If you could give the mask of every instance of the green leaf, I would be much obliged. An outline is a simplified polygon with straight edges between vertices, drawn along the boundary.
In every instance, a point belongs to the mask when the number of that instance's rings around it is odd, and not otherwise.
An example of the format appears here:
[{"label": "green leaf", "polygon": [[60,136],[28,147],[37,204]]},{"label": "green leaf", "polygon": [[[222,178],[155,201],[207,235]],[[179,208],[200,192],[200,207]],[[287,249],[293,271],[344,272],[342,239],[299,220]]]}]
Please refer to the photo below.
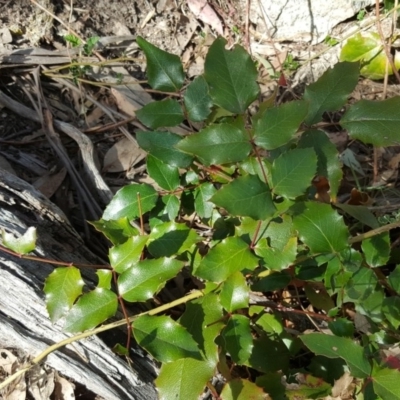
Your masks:
[{"label": "green leaf", "polygon": [[271,314],[263,314],[256,322],[256,324],[262,328],[265,332],[269,334],[278,335],[283,334],[284,330],[281,318],[278,318],[277,315]]},{"label": "green leaf", "polygon": [[196,156],[202,163],[206,165],[231,163],[241,161],[247,157],[251,150],[251,145],[247,134],[244,129],[229,123],[222,123],[208,126],[199,132],[188,136],[177,144],[175,147],[182,151]]},{"label": "green leaf", "polygon": [[144,260],[137,263],[133,266],[123,272],[118,279],[118,285],[119,293],[124,300],[131,302],[139,302],[148,300],[162,289],[168,280],[174,278],[183,267],[183,263],[174,259],[168,258],[159,259]]},{"label": "green leaf", "polygon": [[326,177],[328,179],[330,187],[330,195],[333,200],[335,200],[338,192],[343,173],[342,172],[342,167],[339,159],[339,155],[335,145],[329,139],[325,132],[318,130],[310,130],[303,133],[298,144],[298,148],[313,148],[317,156],[318,163],[317,164],[317,175]]},{"label": "green leaf", "polygon": [[149,237],[148,250],[155,258],[163,257],[167,257],[182,253],[190,248],[201,239],[194,230],[189,228],[186,224],[180,224],[172,221],[157,225],[152,230]]},{"label": "green leaf", "polygon": [[400,325],[400,298],[398,297],[387,297],[383,299],[382,308],[383,313],[392,326],[397,330]]},{"label": "green leaf", "polygon": [[349,234],[346,226],[343,221],[343,219],[330,205],[313,202],[307,202],[305,211],[294,217],[294,228],[298,231],[300,240],[309,247],[313,254],[320,253],[337,253],[344,249],[348,246],[348,238]]},{"label": "green leaf", "polygon": [[349,136],[353,139],[357,139],[365,143],[368,143],[378,147],[382,147],[398,145],[400,141],[399,125],[400,121],[400,116],[398,112],[400,105],[400,97],[396,96],[386,100],[380,101],[376,101],[362,100],[353,104],[341,119],[340,123],[344,128],[348,130]]},{"label": "green leaf", "polygon": [[228,237],[212,248],[201,261],[194,273],[197,276],[204,279],[219,283],[225,280],[232,274],[237,271],[240,271],[245,269],[254,270],[258,264],[258,260],[251,252],[248,245],[243,241],[236,237]]},{"label": "green leaf", "polygon": [[211,199],[212,202],[218,206],[224,208],[231,214],[239,216],[248,216],[256,220],[262,220],[274,214],[275,210],[275,206],[272,201],[271,192],[267,184],[263,182],[256,176],[247,175],[237,178],[232,182],[222,187]]},{"label": "green leaf", "polygon": [[162,197],[162,201],[165,205],[165,211],[168,215],[169,220],[173,220],[178,216],[180,207],[180,202],[178,198],[174,195],[170,194],[172,195],[165,195]]},{"label": "green leaf", "polygon": [[162,188],[171,191],[176,189],[180,184],[178,168],[165,163],[152,155],[148,155],[146,163],[147,167],[147,171],[150,177]]},{"label": "green leaf", "polygon": [[168,132],[136,131],[136,138],[140,147],[152,155],[170,166],[182,168],[187,168],[191,163],[193,158],[189,155],[179,151],[174,146],[183,139],[181,136]]},{"label": "green leaf", "polygon": [[354,343],[352,339],[348,338],[334,336],[318,333],[312,333],[305,335],[301,335],[300,338],[307,347],[313,352],[318,355],[322,355],[329,358],[341,358],[346,361],[352,375],[357,378],[366,378],[371,372],[371,366],[364,353],[364,349],[359,344]]},{"label": "green leaf", "polygon": [[266,394],[262,388],[256,385],[256,384],[245,379],[236,378],[226,383],[222,391],[220,396],[221,400],[267,400],[271,398]]},{"label": "green leaf", "polygon": [[135,227],[131,225],[127,217],[125,217],[115,220],[107,221],[103,219],[96,221],[89,221],[90,224],[94,226],[97,231],[101,232],[115,245],[123,243],[130,237],[136,235],[140,233]]},{"label": "green leaf", "polygon": [[249,305],[249,289],[245,277],[239,272],[235,272],[226,279],[223,283],[221,289],[220,296],[220,300],[223,307],[230,313],[236,310],[243,308],[247,308]]},{"label": "green leaf", "polygon": [[331,392],[332,388],[331,385],[325,382],[319,377],[314,377],[308,374],[301,378],[300,384],[293,387],[289,387],[285,394],[289,400],[309,399],[313,399],[330,398],[328,396]]},{"label": "green leaf", "polygon": [[134,265],[140,260],[145,246],[150,236],[143,235],[141,236],[135,236],[130,238],[123,244],[112,247],[109,251],[109,257],[110,263],[114,270],[119,274],[123,272]]},{"label": "green leaf", "polygon": [[210,365],[216,367],[219,357],[218,347],[215,341],[223,327],[222,319],[223,315],[223,310],[219,300],[219,296],[213,293],[208,293],[208,294],[199,299],[197,299],[186,304],[186,308],[182,316],[179,321],[188,331],[196,342]]},{"label": "green leaf", "polygon": [[216,192],[217,191],[212,183],[203,183],[196,188],[194,193],[195,201],[195,210],[199,217],[207,219],[210,218],[214,209],[214,204],[209,201]]},{"label": "green leaf", "polygon": [[399,371],[395,369],[384,368],[376,372],[372,376],[373,386],[376,393],[381,399],[388,400],[398,400],[400,397],[399,374]]},{"label": "green leaf", "polygon": [[311,186],[311,182],[316,173],[317,161],[316,155],[313,149],[293,149],[284,153],[274,161],[271,172],[271,184],[273,188],[273,192],[288,198],[294,198],[304,194],[307,188]]},{"label": "green leaf", "polygon": [[125,186],[119,190],[104,211],[102,218],[106,220],[117,220],[126,216],[129,219],[133,219],[139,217],[141,212],[143,214],[153,209],[157,201],[158,195],[156,191],[152,186],[145,184],[133,184]]},{"label": "green leaf", "polygon": [[30,226],[21,237],[15,238],[13,234],[8,233],[2,228],[2,237],[3,245],[7,248],[13,251],[18,254],[26,254],[32,251],[36,248],[36,228]]},{"label": "green leaf", "polygon": [[133,334],[138,344],[144,348],[155,358],[159,361],[167,363],[175,361],[184,358],[202,359],[197,344],[186,329],[168,316],[153,316],[143,315],[134,320],[132,325],[133,329]]},{"label": "green leaf", "polygon": [[160,127],[166,127],[177,126],[184,120],[184,116],[182,108],[178,101],[174,99],[167,99],[165,100],[152,102],[144,106],[140,109],[136,111],[137,118],[145,125],[152,129],[156,129]]},{"label": "green leaf", "polygon": [[203,76],[197,76],[193,81],[187,88],[184,95],[184,101],[188,117],[191,121],[198,122],[204,121],[208,116],[210,114],[212,105],[213,105],[212,100],[208,92],[208,86],[206,81]]},{"label": "green leaf", "polygon": [[240,46],[236,45],[232,51],[225,50],[226,40],[220,37],[214,41],[209,50],[205,60],[205,77],[210,89],[210,94],[215,104],[233,113],[238,114],[243,113],[247,108],[257,97],[259,93],[259,87],[256,81],[258,73],[256,68],[248,53]]},{"label": "green leaf", "polygon": [[253,119],[254,129],[254,140],[257,145],[268,150],[272,150],[288,143],[295,135],[301,123],[307,114],[308,110],[308,105],[304,100],[285,103],[277,107],[267,109],[260,118]]},{"label": "green leaf", "polygon": [[368,265],[373,268],[385,265],[389,259],[391,250],[389,232],[384,232],[380,234],[364,240],[362,242],[362,249],[365,256],[365,259]]},{"label": "green leaf", "polygon": [[374,229],[380,226],[378,221],[374,214],[365,206],[357,205],[359,206],[353,205],[336,203],[335,206],[339,208],[363,224],[368,226]]},{"label": "green leaf", "polygon": [[226,326],[224,328],[221,333],[221,342],[225,352],[229,353],[234,362],[241,365],[247,361],[251,353],[253,345],[253,340],[250,327],[250,321],[245,315],[234,314],[229,319]]},{"label": "green leaf", "polygon": [[189,400],[197,400],[204,390],[208,381],[214,376],[215,366],[204,360],[198,360],[191,358],[183,358],[172,362],[163,364],[155,382],[160,399]]},{"label": "green leaf", "polygon": [[162,50],[151,44],[141,37],[139,35],[136,39],[137,43],[144,52],[147,60],[147,74],[149,83],[153,89],[169,92],[176,92],[182,87],[184,80],[184,74],[182,65],[179,56],[171,54]]},{"label": "green leaf", "polygon": [[263,259],[265,263],[265,267],[271,270],[280,271],[290,266],[295,261],[297,254],[297,237],[289,237],[285,245],[282,249],[278,248],[272,247],[268,244],[270,240],[264,238],[258,241],[254,249],[256,254]]},{"label": "green leaf", "polygon": [[260,279],[254,283],[251,287],[252,291],[270,292],[284,288],[288,285],[291,280],[291,278],[289,274],[285,272],[280,273],[274,272]]},{"label": "green leaf", "polygon": [[400,265],[397,265],[394,270],[390,273],[388,280],[390,284],[391,287],[399,294],[400,294]]},{"label": "green leaf", "polygon": [[309,300],[313,307],[323,310],[327,313],[336,306],[335,304],[327,292],[325,288],[315,288],[311,285],[306,283],[304,289],[308,300]]},{"label": "green leaf", "polygon": [[67,314],[64,329],[67,331],[72,333],[84,331],[95,327],[109,318],[115,315],[118,305],[117,295],[113,292],[109,290],[101,288],[96,288],[96,289],[81,296],[76,304],[71,309],[69,313]]},{"label": "green leaf", "polygon": [[108,269],[99,269],[95,271],[98,278],[98,282],[97,287],[100,288],[107,289],[111,289],[112,273],[112,271]]},{"label": "green leaf", "polygon": [[55,269],[45,280],[44,291],[46,295],[46,305],[50,318],[53,323],[57,321],[67,313],[73,305],[75,301],[82,293],[82,289],[84,284],[79,269],[72,267],[60,267]]},{"label": "green leaf", "polygon": [[320,121],[323,113],[330,111],[336,111],[346,104],[347,99],[357,85],[359,74],[359,63],[340,62],[336,64],[333,68],[326,71],[317,81],[306,88],[304,96],[304,100],[309,101],[309,111],[305,121],[309,126]]}]

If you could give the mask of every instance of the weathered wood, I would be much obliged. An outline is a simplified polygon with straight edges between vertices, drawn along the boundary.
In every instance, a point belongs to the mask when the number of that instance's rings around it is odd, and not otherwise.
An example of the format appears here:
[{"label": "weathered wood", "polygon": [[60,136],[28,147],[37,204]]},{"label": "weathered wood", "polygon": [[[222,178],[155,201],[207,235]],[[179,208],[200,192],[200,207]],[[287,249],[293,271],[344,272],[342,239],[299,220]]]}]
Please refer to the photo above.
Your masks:
[{"label": "weathered wood", "polygon": [[[36,356],[49,346],[68,337],[59,324],[53,325],[49,319],[45,307],[43,291],[43,281],[55,267],[45,263],[16,258],[0,251],[0,348],[16,348],[24,351],[27,355]],[[27,183],[16,177],[0,169],[0,228],[16,235],[22,235],[29,226],[36,226],[38,238],[36,254],[46,258],[88,264],[105,264],[86,247],[78,234],[69,223],[62,211]],[[107,400],[134,399],[150,400],[158,398],[152,383],[156,373],[156,368],[152,360],[139,351],[134,358],[133,371],[126,362],[118,357],[97,337],[90,337],[60,350],[48,356],[46,364],[74,381],[78,382],[97,395]]]}]

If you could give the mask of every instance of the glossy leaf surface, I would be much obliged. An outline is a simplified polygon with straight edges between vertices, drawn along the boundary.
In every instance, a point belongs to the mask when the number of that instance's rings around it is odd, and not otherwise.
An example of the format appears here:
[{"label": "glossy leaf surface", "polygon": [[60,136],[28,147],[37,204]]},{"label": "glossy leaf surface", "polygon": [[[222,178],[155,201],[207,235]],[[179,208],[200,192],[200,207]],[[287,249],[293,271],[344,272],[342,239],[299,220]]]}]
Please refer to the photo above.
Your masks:
[{"label": "glossy leaf surface", "polygon": [[184,101],[188,117],[191,121],[198,122],[204,121],[207,118],[211,111],[212,104],[212,100],[208,92],[209,90],[207,83],[203,76],[197,76],[193,81],[187,88],[184,95]]},{"label": "glossy leaf surface", "polygon": [[36,228],[30,226],[23,235],[17,238],[12,234],[8,233],[2,228],[2,238],[4,246],[12,250],[18,254],[26,254],[34,250],[36,246]]},{"label": "glossy leaf surface", "polygon": [[227,312],[232,312],[238,309],[245,308],[249,307],[249,289],[245,278],[241,272],[235,272],[226,279],[223,283],[221,288],[220,299],[222,305]]},{"label": "glossy leaf surface", "polygon": [[96,230],[103,233],[114,245],[123,244],[129,237],[140,234],[139,233],[138,229],[131,225],[127,217],[123,217],[118,219],[109,221],[102,219],[95,221],[90,221],[89,223],[94,226]]},{"label": "glossy leaf surface", "polygon": [[271,397],[264,392],[262,388],[258,386],[254,383],[249,381],[249,380],[237,378],[226,383],[221,393],[221,400],[271,400]]},{"label": "glossy leaf surface", "polygon": [[159,159],[151,155],[148,155],[146,163],[148,175],[162,188],[171,191],[177,188],[180,184],[179,173],[178,168],[165,163]]},{"label": "glossy leaf surface", "polygon": [[151,316],[145,315],[137,318],[132,324],[134,336],[139,345],[146,349],[150,354],[158,360],[166,363],[175,361],[180,359],[191,358],[201,360],[201,356],[197,344],[185,328],[168,316]]},{"label": "glossy leaf surface", "polygon": [[174,99],[167,99],[165,100],[152,102],[144,106],[140,109],[136,111],[137,118],[145,125],[152,129],[156,129],[160,127],[167,127],[179,125],[184,119],[184,116],[182,108],[178,101]]},{"label": "glossy leaf surface", "polygon": [[215,104],[233,113],[238,114],[243,113],[251,103],[255,100],[259,93],[259,87],[256,81],[257,77],[257,71],[253,61],[245,50],[241,46],[237,45],[230,51],[225,49],[226,44],[226,40],[222,38],[217,38],[211,46],[205,60],[205,77],[210,89],[210,95]]},{"label": "glossy leaf surface", "polygon": [[384,265],[388,262],[390,255],[391,250],[390,245],[390,239],[388,231],[364,240],[362,243],[362,249],[365,256],[365,260],[369,266],[375,268]]},{"label": "glossy leaf surface", "polygon": [[200,218],[210,218],[212,214],[214,208],[214,204],[209,201],[216,192],[217,191],[212,183],[203,183],[196,188],[194,193],[195,201],[195,209]]},{"label": "glossy leaf surface", "polygon": [[166,258],[162,259],[150,259],[141,261],[123,272],[118,279],[118,284],[119,292],[123,299],[130,302],[135,302],[146,301],[163,288],[166,282],[176,276],[178,272],[182,269],[183,263],[174,259]]},{"label": "glossy leaf surface", "polygon": [[150,43],[143,38],[139,36],[136,39],[137,43],[144,52],[147,60],[147,74],[149,83],[153,89],[169,92],[176,92],[182,87],[184,80],[184,74],[182,64],[179,57],[176,55],[171,54],[160,49]]}]

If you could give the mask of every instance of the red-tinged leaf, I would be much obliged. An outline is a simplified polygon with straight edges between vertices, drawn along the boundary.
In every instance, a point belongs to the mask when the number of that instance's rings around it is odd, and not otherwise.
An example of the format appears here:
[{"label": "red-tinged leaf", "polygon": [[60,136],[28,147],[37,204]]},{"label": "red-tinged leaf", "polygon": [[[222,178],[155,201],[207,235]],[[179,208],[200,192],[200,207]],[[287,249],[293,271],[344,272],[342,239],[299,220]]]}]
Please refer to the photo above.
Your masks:
[{"label": "red-tinged leaf", "polygon": [[258,259],[251,252],[247,243],[236,237],[228,237],[212,248],[202,260],[194,273],[197,276],[204,279],[219,283],[225,280],[232,274],[237,271],[245,270],[254,270],[258,264]]},{"label": "red-tinged leaf", "polygon": [[70,312],[67,314],[64,329],[69,332],[75,333],[76,332],[81,332],[95,327],[109,318],[115,315],[118,305],[117,295],[113,292],[106,289],[98,288],[93,291],[81,296],[76,304],[72,307]]},{"label": "red-tinged leaf", "polygon": [[249,55],[241,46],[237,45],[230,51],[225,49],[226,39],[219,38],[214,41],[209,50],[205,60],[205,77],[210,89],[210,94],[215,104],[233,113],[238,114],[243,113],[247,108],[257,97],[259,93],[259,87],[257,83],[257,70],[254,63]]},{"label": "red-tinged leaf", "polygon": [[55,322],[58,320],[68,312],[76,300],[81,294],[84,283],[82,279],[79,269],[72,267],[60,267],[55,269],[46,279],[44,288],[44,292],[46,295],[46,305],[51,321]]},{"label": "red-tinged leaf", "polygon": [[184,327],[169,317],[165,316],[151,316],[145,315],[137,318],[132,324],[134,336],[139,345],[146,349],[153,357],[162,362],[169,363],[180,359],[191,358],[201,360],[201,356],[197,344]]},{"label": "red-tinged leaf", "polygon": [[125,243],[112,247],[109,252],[109,257],[110,263],[116,272],[120,274],[137,263],[140,259],[144,248],[150,236],[142,235],[144,236],[134,236],[128,239]]},{"label": "red-tinged leaf", "polygon": [[126,216],[129,219],[133,219],[139,217],[141,213],[145,213],[151,210],[155,207],[158,196],[157,192],[152,186],[145,184],[132,184],[126,186],[119,190],[104,211],[102,218],[106,220],[117,220]]},{"label": "red-tinged leaf", "polygon": [[34,250],[36,246],[36,228],[30,226],[22,236],[15,238],[13,234],[9,234],[2,228],[2,235],[3,245],[18,254],[26,254]]},{"label": "red-tinged leaf", "polygon": [[145,301],[151,298],[163,288],[166,282],[176,276],[183,266],[183,262],[178,261],[170,258],[160,258],[162,259],[144,260],[139,262],[124,271],[118,278],[118,284],[119,292],[123,299],[130,302],[136,302]]},{"label": "red-tinged leaf", "polygon": [[247,362],[252,352],[253,344],[253,339],[250,327],[250,321],[246,316],[235,314],[230,317],[225,327],[221,333],[220,343],[224,349],[230,356],[235,363],[242,365]]},{"label": "red-tinged leaf", "polygon": [[172,399],[177,400],[197,400],[204,390],[208,381],[212,378],[215,370],[215,366],[207,361],[190,358],[183,358],[173,362],[165,363],[162,366],[155,382],[159,395],[160,400],[168,400]]},{"label": "red-tinged leaf", "polygon": [[294,228],[298,231],[300,240],[309,247],[312,253],[338,253],[348,246],[348,230],[341,216],[330,206],[331,205],[314,202],[307,202],[305,210],[298,215],[294,217]]},{"label": "red-tinged leaf", "polygon": [[304,101],[292,101],[294,102],[285,103],[277,107],[266,109],[261,117],[257,116],[256,120],[253,119],[254,127],[254,139],[256,144],[261,147],[268,150],[272,150],[284,145],[292,139],[296,133],[301,123],[304,119],[308,111],[308,104]]},{"label": "red-tinged leaf", "polygon": [[205,165],[219,164],[223,164],[242,161],[247,157],[251,150],[251,145],[249,141],[249,137],[245,130],[231,123],[222,123],[210,125],[199,132],[186,137],[176,145],[177,149],[195,156]]},{"label": "red-tinged leaf", "polygon": [[245,308],[249,307],[249,288],[247,284],[246,280],[242,273],[238,272],[235,272],[227,278],[221,286],[220,299],[222,305],[228,312],[232,312],[238,309]]},{"label": "red-tinged leaf", "polygon": [[307,188],[311,186],[312,180],[316,173],[317,167],[317,158],[313,149],[298,149],[289,150],[274,160],[274,161],[271,171],[271,183],[272,189],[275,194],[281,195],[287,198],[295,198],[304,194]]},{"label": "red-tinged leaf", "polygon": [[148,42],[142,37],[138,36],[136,39],[137,43],[144,52],[147,60],[147,74],[149,83],[153,89],[170,92],[176,92],[182,87],[184,80],[184,74],[182,65],[179,56],[171,54],[160,49]]},{"label": "red-tinged leaf", "polygon": [[228,382],[224,387],[222,391],[220,396],[221,400],[272,400],[270,396],[260,387],[256,385],[256,384],[245,379],[241,379],[237,378]]},{"label": "red-tinged leaf", "polygon": [[146,105],[140,109],[136,111],[137,118],[141,122],[148,127],[152,129],[156,129],[162,127],[166,127],[177,126],[184,120],[184,116],[182,108],[180,104],[177,100],[173,99],[167,99],[165,100],[152,102]]},{"label": "red-tinged leaf", "polygon": [[313,352],[318,355],[322,355],[329,358],[341,358],[346,361],[352,375],[358,378],[366,378],[371,372],[371,366],[365,355],[363,347],[349,338],[340,337],[318,333],[313,333],[300,336],[300,338],[307,347]]},{"label": "red-tinged leaf", "polygon": [[272,200],[271,193],[269,186],[263,182],[256,176],[249,175],[237,178],[232,182],[222,187],[211,199],[212,202],[218,206],[224,208],[231,214],[239,216],[248,216],[256,220],[262,220],[273,215],[276,210],[275,206]]},{"label": "red-tinged leaf", "polygon": [[176,254],[180,254],[190,249],[193,245],[201,240],[201,239],[194,229],[190,229],[186,224],[180,224],[172,221],[156,225],[152,230],[149,237],[148,248],[149,252],[156,258],[164,257],[168,257]]}]

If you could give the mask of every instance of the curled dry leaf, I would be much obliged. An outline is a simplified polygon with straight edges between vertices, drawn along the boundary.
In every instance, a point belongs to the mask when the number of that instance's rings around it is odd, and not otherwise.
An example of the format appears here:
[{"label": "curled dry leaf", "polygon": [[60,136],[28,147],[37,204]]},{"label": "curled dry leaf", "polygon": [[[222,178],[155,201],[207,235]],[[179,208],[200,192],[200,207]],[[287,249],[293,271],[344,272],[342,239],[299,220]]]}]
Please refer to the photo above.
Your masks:
[{"label": "curled dry leaf", "polygon": [[222,24],[219,18],[213,8],[209,5],[207,0],[187,0],[189,8],[196,18],[209,25],[220,35],[223,35],[223,29]]}]

